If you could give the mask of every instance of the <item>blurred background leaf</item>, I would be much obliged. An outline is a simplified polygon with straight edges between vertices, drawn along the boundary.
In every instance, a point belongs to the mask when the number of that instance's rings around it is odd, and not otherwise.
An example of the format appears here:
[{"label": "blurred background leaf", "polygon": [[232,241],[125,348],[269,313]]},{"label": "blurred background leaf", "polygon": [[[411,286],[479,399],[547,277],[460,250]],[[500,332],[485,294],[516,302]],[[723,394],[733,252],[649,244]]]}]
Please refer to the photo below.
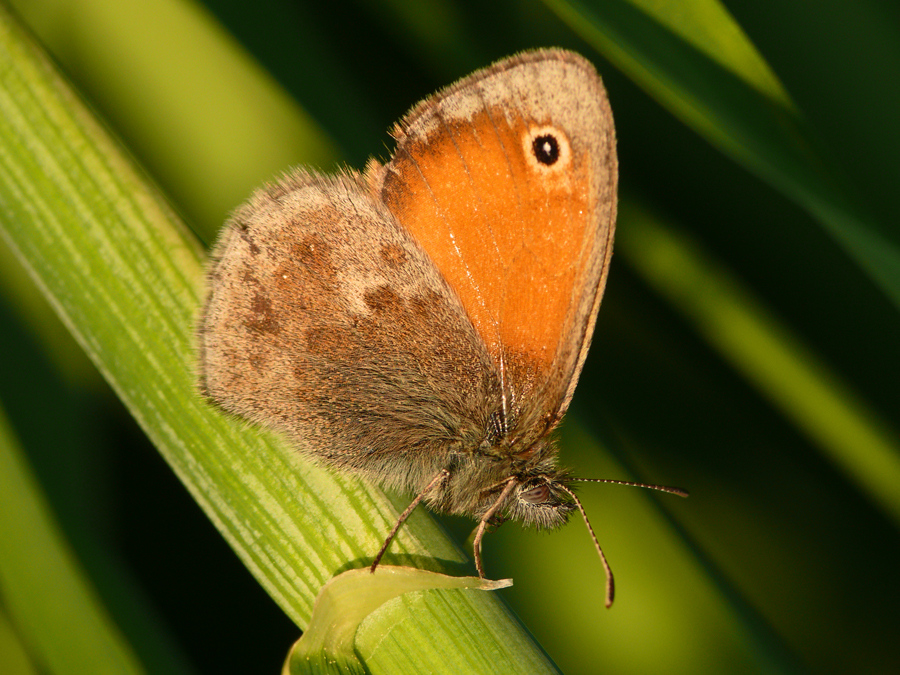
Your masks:
[{"label": "blurred background leaf", "polygon": [[[632,478],[687,487],[693,495],[685,501],[605,485],[581,491],[618,579],[617,605],[604,611],[602,571],[581,525],[539,536],[509,524],[485,540],[488,574],[516,580],[503,594],[564,672],[892,672],[900,669],[898,626],[900,547],[895,488],[900,400],[897,162],[900,146],[900,7],[888,0],[669,2],[497,0],[354,0],[336,4],[264,0],[254,3],[109,0],[17,0],[11,3],[82,92],[163,188],[200,237],[209,244],[226,216],[254,187],[296,163],[327,169],[389,155],[388,127],[419,99],[467,72],[520,49],[557,45],[578,50],[598,64],[616,115],[624,200],[618,249],[588,362],[564,434],[563,462],[584,476]],[[261,654],[278,668],[296,629],[239,563],[80,353],[7,251],[0,267],[0,399],[64,530],[104,598],[138,595],[176,647],[200,672],[258,670]],[[142,629],[113,606],[111,612],[133,642]],[[464,540],[472,523],[447,519],[446,526]]]}]

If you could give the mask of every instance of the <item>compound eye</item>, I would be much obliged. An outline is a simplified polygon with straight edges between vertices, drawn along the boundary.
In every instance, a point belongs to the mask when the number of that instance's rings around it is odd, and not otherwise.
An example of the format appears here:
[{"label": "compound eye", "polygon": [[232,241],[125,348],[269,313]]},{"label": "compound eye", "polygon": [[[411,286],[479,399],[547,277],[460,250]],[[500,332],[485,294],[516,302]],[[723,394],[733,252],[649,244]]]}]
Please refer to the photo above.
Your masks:
[{"label": "compound eye", "polygon": [[546,482],[528,489],[520,493],[519,496],[521,500],[531,504],[542,504],[547,502],[550,495],[550,490]]}]

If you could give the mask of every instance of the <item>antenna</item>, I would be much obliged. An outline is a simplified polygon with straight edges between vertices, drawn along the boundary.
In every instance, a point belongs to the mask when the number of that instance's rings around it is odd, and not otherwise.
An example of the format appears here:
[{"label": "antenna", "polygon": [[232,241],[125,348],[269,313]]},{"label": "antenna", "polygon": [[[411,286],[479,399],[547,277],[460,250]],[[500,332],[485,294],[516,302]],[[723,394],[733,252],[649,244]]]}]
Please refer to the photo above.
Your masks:
[{"label": "antenna", "polygon": [[627,486],[644,488],[663,492],[676,495],[685,498],[689,496],[689,492],[681,488],[666,486],[634,482],[611,479],[572,478],[566,478],[567,482],[585,482],[608,483]]},{"label": "antenna", "polygon": [[[591,525],[583,505],[574,492],[564,485],[556,484],[562,489],[574,500],[584,520],[605,570],[606,576],[606,596],[605,605],[607,609],[611,607],[614,599],[615,590],[613,573]],[[688,491],[680,488],[609,479],[595,479],[573,478],[568,482],[584,482],[607,483],[655,490],[684,497],[689,497]]]}]

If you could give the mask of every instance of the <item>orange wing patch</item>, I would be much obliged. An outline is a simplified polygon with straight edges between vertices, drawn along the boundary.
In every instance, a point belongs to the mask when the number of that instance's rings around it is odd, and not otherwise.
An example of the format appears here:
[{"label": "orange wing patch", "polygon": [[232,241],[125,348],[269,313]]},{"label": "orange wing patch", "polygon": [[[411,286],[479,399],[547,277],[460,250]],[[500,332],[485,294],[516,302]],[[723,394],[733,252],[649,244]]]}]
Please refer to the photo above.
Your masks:
[{"label": "orange wing patch", "polygon": [[[444,122],[419,138],[409,138],[397,151],[384,176],[381,195],[390,210],[422,246],[458,294],[472,322],[498,366],[521,355],[545,376],[572,329],[573,311],[581,294],[595,227],[591,220],[594,210],[588,188],[592,183],[590,157],[572,148],[563,131],[544,121],[524,121],[510,124],[502,111],[482,109],[463,125]],[[559,159],[551,168],[536,162],[531,150],[548,128],[559,135]]]}]

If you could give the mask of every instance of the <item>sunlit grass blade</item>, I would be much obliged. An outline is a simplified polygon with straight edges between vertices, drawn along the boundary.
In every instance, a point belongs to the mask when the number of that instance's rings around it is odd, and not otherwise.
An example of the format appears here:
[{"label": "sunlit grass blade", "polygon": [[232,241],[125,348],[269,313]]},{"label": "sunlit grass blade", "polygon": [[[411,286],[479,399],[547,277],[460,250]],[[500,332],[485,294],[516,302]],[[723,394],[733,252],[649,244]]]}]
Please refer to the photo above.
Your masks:
[{"label": "sunlit grass blade", "polygon": [[0,670],[9,675],[38,675],[39,671],[28,651],[21,637],[16,631],[4,607],[0,604]]},{"label": "sunlit grass blade", "polygon": [[[0,199],[3,235],[106,379],[195,498],[269,594],[299,626],[305,626],[319,587],[337,572],[366,560],[376,551],[398,512],[381,492],[352,479],[340,478],[313,466],[275,440],[221,414],[199,397],[195,389],[193,326],[202,297],[203,254],[197,242],[134,168],[7,13],[0,15]],[[381,672],[401,672],[392,659],[409,665],[414,645],[426,641],[440,650],[453,650],[452,666],[470,672],[487,672],[483,654],[502,649],[519,672],[554,672],[553,666],[495,597],[471,599],[470,594],[446,593],[443,602],[415,615],[379,652]],[[450,570],[462,557],[424,514],[415,514],[393,545],[391,559]],[[413,662],[418,671],[447,672],[447,660],[430,653]],[[460,614],[470,618],[465,624],[453,623]]]},{"label": "sunlit grass blade", "polygon": [[38,669],[21,638],[17,633],[9,617],[6,613],[4,607],[0,604],[0,670],[11,675],[38,675]]},{"label": "sunlit grass blade", "polygon": [[150,3],[103,0],[75,0],[65,11],[76,13],[80,21],[61,30],[57,22],[63,11],[53,12],[27,1],[12,3],[25,19],[32,18],[57,40],[54,46],[63,56],[75,54],[72,64],[92,93],[99,107],[112,113],[119,132],[131,141],[134,151],[159,176],[164,188],[183,211],[194,217],[193,228],[210,243],[224,213],[234,207],[232,194],[249,193],[263,177],[270,178],[292,163],[300,161],[327,166],[339,160],[337,149],[327,134],[199,3],[179,0],[160,0]]},{"label": "sunlit grass blade", "polygon": [[651,3],[634,0],[546,0],[548,4],[577,31],[667,109],[717,147],[808,210],[900,307],[900,238],[885,236],[886,229],[874,222],[867,206],[854,200],[841,172],[824,156],[784,87],[728,12],[717,0]]},{"label": "sunlit grass blade", "polygon": [[820,448],[876,503],[900,525],[900,437],[796,336],[769,312],[725,270],[713,262],[696,243],[664,226],[650,214],[630,202],[624,202],[620,214],[627,227],[620,228],[619,251],[651,286],[689,319],[711,345]]},{"label": "sunlit grass blade", "polygon": [[[63,537],[13,435],[4,414],[0,409],[0,600],[34,664],[46,673],[143,673],[144,669],[102,604]],[[7,656],[0,656],[1,664]],[[13,672],[4,667],[2,672]]]}]

